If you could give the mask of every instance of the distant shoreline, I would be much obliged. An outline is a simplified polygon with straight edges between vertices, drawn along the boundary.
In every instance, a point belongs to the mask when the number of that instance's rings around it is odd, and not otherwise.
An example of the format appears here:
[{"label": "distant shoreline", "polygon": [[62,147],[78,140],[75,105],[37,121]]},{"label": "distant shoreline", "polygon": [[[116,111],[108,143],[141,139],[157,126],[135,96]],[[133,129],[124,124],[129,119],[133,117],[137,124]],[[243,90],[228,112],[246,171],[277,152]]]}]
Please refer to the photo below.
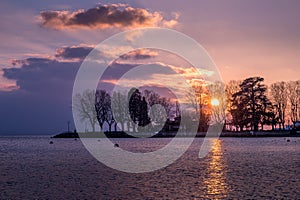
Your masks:
[{"label": "distant shoreline", "polygon": [[[222,132],[220,136],[219,137],[228,137],[247,138],[252,138],[273,137],[300,137],[300,133],[292,134],[291,135],[290,131],[262,131],[254,132],[246,131],[244,132]],[[120,131],[118,132],[93,133],[91,132],[86,133],[66,132],[60,133],[53,136],[50,138],[102,138],[106,137],[111,138],[139,138],[138,136],[136,137],[132,136],[135,134],[130,135],[125,132]],[[150,138],[172,138],[176,136],[176,132],[160,132]],[[194,136],[189,136],[188,134],[177,136],[182,138],[189,137],[198,137],[196,138],[206,137],[206,135],[206,132],[199,132]],[[218,137],[219,136],[215,136],[212,135],[208,136],[207,137]],[[146,139],[147,135],[147,134],[143,135]]]}]

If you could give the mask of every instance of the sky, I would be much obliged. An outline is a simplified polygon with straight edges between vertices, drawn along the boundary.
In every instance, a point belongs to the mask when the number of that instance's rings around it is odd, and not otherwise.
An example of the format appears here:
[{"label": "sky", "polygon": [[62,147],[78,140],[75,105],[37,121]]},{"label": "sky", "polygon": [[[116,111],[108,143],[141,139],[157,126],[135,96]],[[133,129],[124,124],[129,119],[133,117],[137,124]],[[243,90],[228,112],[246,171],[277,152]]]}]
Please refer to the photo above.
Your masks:
[{"label": "sky", "polygon": [[[145,27],[165,27],[179,31],[191,37],[203,46],[216,64],[224,81],[239,80],[252,76],[263,76],[267,84],[279,81],[299,80],[300,74],[299,70],[300,62],[299,56],[300,50],[300,1],[296,0],[283,1],[275,0],[256,0],[250,1],[238,0],[218,1],[214,0],[208,1],[190,0],[186,1],[176,0],[152,1],[147,0],[125,1],[72,1],[68,0],[50,1],[15,1],[3,0],[0,4],[0,44],[0,134],[54,134],[66,130],[68,121],[72,121],[71,125],[74,129],[71,106],[72,96],[72,90],[76,74],[84,58],[96,45],[113,35],[122,31]],[[130,52],[129,57],[138,63],[151,60],[156,55],[153,51]]]}]

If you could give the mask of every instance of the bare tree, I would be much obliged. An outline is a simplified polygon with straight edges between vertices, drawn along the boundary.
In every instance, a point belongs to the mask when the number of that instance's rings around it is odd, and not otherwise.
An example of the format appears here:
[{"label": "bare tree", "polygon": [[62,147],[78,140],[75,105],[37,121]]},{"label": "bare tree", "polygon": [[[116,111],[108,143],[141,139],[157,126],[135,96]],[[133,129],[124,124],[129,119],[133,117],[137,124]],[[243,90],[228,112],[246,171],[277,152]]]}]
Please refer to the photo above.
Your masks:
[{"label": "bare tree", "polygon": [[160,95],[152,90],[147,90],[147,89],[143,91],[143,95],[146,99],[150,107],[154,105],[154,104],[158,104],[159,98],[160,100]]},{"label": "bare tree", "polygon": [[161,126],[163,126],[164,125],[166,120],[171,118],[173,109],[174,108],[174,104],[172,104],[170,98],[162,97],[157,93],[155,91],[149,90],[144,90],[143,92],[143,96],[144,96],[148,104],[149,113],[151,121],[156,125]]},{"label": "bare tree", "polygon": [[[227,106],[226,111],[227,109],[226,118],[226,124],[229,124],[230,130],[231,132],[232,130],[233,123],[233,119],[232,112],[233,114],[234,104],[233,106],[234,101],[233,94],[234,94],[239,91],[240,87],[239,85],[243,82],[239,80],[232,80],[228,82],[225,87],[226,98]],[[235,114],[237,114],[236,112]]]},{"label": "bare tree", "polygon": [[[195,103],[198,105],[195,105],[196,111],[199,115],[199,131],[205,131],[207,130],[210,116],[209,100],[209,96],[208,91],[206,87],[206,83],[204,80],[193,85],[194,93],[196,97],[195,99]],[[191,99],[190,97],[190,101],[193,102],[194,100],[194,96],[193,94]]]},{"label": "bare tree", "polygon": [[149,108],[156,104],[159,104],[164,107],[166,113],[169,118],[171,117],[172,113],[172,109],[174,108],[174,104],[172,104],[170,98],[162,97],[157,93],[151,90],[144,90],[143,93],[143,95],[148,103]]},{"label": "bare tree", "polygon": [[297,88],[296,92],[297,96],[297,120],[295,121],[299,121],[300,119],[300,80],[299,80],[296,82]]},{"label": "bare tree", "polygon": [[97,114],[95,108],[95,91],[93,90],[87,90],[82,93],[83,94],[78,94],[75,96],[75,100],[74,104],[75,108],[78,112],[82,121],[83,121],[87,120],[89,123],[91,127],[93,132],[95,132],[95,127],[97,123]]},{"label": "bare tree", "polygon": [[[108,127],[108,131],[110,134],[112,130],[112,126],[115,122],[114,116],[113,115],[111,102],[111,98],[109,94],[107,94],[103,96],[106,98],[100,103],[104,104],[103,107],[105,110],[104,114],[105,113],[103,117],[104,117],[104,121],[107,123]],[[98,104],[97,102],[96,106]]]},{"label": "bare tree", "polygon": [[115,121],[115,131],[117,128],[116,129],[117,125],[119,122],[121,125],[121,130],[124,131],[124,126],[126,122],[127,121],[129,120],[129,116],[128,101],[127,95],[124,93],[118,92],[114,92],[111,100],[112,104],[111,106],[112,108]]},{"label": "bare tree", "polygon": [[287,105],[287,98],[288,96],[287,85],[286,83],[282,81],[283,82],[278,82],[271,84],[270,89],[270,93],[272,102],[275,110],[274,114],[276,114],[279,116],[274,116],[278,119],[279,125],[279,129],[283,128],[284,130],[285,124],[285,120]]},{"label": "bare tree", "polygon": [[226,114],[226,109],[227,105],[226,104],[225,85],[221,82],[216,82],[207,86],[207,87],[209,91],[209,98],[211,101],[211,123],[214,124],[221,124],[225,122]]},{"label": "bare tree", "polygon": [[299,109],[300,99],[300,80],[298,81],[291,81],[287,83],[287,91],[289,103],[290,115],[291,121],[294,122],[298,121],[300,117]]},{"label": "bare tree", "polygon": [[94,106],[96,109],[96,113],[97,119],[101,128],[102,130],[103,128],[103,124],[107,121],[108,117],[107,119],[108,112],[110,111],[110,96],[106,91],[102,90],[97,90],[95,95],[94,98]]},{"label": "bare tree", "polygon": [[172,109],[173,109],[175,105],[171,102],[170,98],[162,97],[159,99],[159,104],[163,106],[166,112],[167,116],[168,117],[170,118],[172,114]]},{"label": "bare tree", "polygon": [[167,115],[166,111],[163,106],[162,106],[158,104],[154,104],[151,108],[149,113],[152,124],[154,128],[157,126],[162,127],[165,123],[167,119]]},{"label": "bare tree", "polygon": [[230,113],[231,108],[232,110],[233,100],[233,94],[234,94],[240,90],[240,86],[239,85],[243,82],[239,80],[232,80],[228,82],[225,87],[226,99],[227,105],[227,109]]},{"label": "bare tree", "polygon": [[108,130],[110,134],[112,130],[112,126],[115,122],[115,120],[111,109],[109,109],[106,114],[105,119],[105,121],[108,125]]}]

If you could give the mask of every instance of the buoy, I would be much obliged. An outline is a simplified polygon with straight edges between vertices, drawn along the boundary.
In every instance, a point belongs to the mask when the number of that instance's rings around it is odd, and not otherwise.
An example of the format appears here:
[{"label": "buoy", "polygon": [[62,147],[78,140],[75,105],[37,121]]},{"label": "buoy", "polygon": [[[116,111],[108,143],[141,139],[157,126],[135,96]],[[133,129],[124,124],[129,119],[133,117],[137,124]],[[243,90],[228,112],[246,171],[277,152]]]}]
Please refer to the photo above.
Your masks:
[{"label": "buoy", "polygon": [[114,147],[119,147],[119,144],[116,143],[115,145],[114,143]]},{"label": "buoy", "polygon": [[287,139],[287,142],[290,142],[290,139]]},{"label": "buoy", "polygon": [[53,144],[53,141],[50,141],[49,144]]}]

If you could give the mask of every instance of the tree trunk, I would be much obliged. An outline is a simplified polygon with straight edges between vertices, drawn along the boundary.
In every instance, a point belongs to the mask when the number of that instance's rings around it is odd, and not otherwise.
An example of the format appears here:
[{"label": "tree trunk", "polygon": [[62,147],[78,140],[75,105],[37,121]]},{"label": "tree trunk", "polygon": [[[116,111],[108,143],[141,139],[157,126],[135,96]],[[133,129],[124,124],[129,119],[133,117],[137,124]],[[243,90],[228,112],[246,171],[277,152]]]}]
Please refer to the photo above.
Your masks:
[{"label": "tree trunk", "polygon": [[127,131],[130,132],[130,122],[127,122]]},{"label": "tree trunk", "polygon": [[133,132],[136,132],[135,127],[136,129],[136,124],[133,122],[132,121],[133,127],[132,125],[133,129]]},{"label": "tree trunk", "polygon": [[116,133],[117,131],[117,124],[119,123],[115,122],[114,127]]},{"label": "tree trunk", "polygon": [[121,131],[124,131],[124,123],[126,122],[122,123],[124,122],[121,122]]},{"label": "tree trunk", "polygon": [[111,133],[111,128],[112,124],[111,123],[107,124],[109,125],[109,133]]},{"label": "tree trunk", "polygon": [[281,128],[281,125],[283,124],[279,123],[279,130],[283,130]]},{"label": "tree trunk", "polygon": [[258,125],[256,124],[254,124],[254,131],[258,131]]},{"label": "tree trunk", "polygon": [[99,125],[101,129],[102,132],[103,129],[103,123],[99,123]]},{"label": "tree trunk", "polygon": [[285,125],[285,124],[286,123],[282,122],[282,127],[284,131],[285,127],[284,129]]}]

